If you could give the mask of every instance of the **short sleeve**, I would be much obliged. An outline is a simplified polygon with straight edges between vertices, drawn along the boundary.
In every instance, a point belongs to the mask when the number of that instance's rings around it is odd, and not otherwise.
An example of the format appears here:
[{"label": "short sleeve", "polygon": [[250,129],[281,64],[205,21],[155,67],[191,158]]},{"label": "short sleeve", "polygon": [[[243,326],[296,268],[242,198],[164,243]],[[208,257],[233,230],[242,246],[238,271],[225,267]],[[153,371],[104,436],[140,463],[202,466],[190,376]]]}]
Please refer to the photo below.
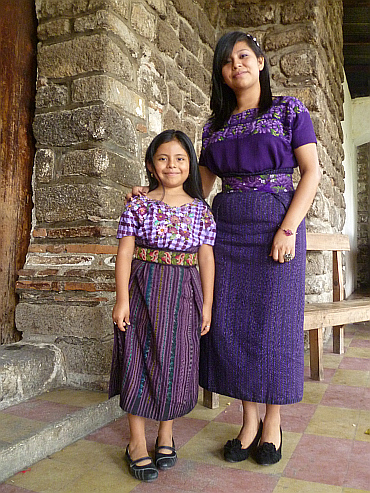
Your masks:
[{"label": "short sleeve", "polygon": [[205,153],[206,148],[209,142],[210,134],[210,130],[211,122],[207,122],[203,129],[202,138],[202,146],[200,155],[199,160],[199,166],[207,166],[206,160]]},{"label": "short sleeve", "polygon": [[291,110],[294,114],[292,125],[292,140],[291,144],[293,149],[295,149],[303,145],[310,143],[317,143],[317,141],[312,122],[309,113],[307,109],[298,99],[292,98],[291,105],[292,105]]},{"label": "short sleeve", "polygon": [[120,219],[117,232],[117,239],[124,237],[129,236],[138,236],[138,233],[140,225],[140,216],[139,212],[142,205],[134,199],[132,201],[126,204]]},{"label": "short sleeve", "polygon": [[212,213],[210,209],[205,205],[202,213],[201,220],[202,225],[200,239],[200,244],[208,244],[212,246],[214,245],[216,236],[216,224]]}]

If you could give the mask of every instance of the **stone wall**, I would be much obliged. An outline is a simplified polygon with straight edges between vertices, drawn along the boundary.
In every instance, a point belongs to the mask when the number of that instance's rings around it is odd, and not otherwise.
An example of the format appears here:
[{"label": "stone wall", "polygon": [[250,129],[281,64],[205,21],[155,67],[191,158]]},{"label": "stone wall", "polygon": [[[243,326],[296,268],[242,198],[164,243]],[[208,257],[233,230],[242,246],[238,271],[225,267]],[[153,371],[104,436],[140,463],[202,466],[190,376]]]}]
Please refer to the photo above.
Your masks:
[{"label": "stone wall", "polygon": [[365,289],[370,287],[370,142],[358,147],[357,161],[358,169],[358,219],[357,229],[358,233],[357,276],[357,287],[361,289]]},{"label": "stone wall", "polygon": [[[216,0],[36,0],[39,24],[38,83],[34,129],[37,147],[34,177],[34,213],[32,238],[26,263],[18,282],[19,302],[15,321],[25,340],[54,343],[64,352],[68,384],[93,388],[105,388],[110,364],[112,341],[111,311],[114,300],[114,255],[116,247],[115,233],[125,194],[132,185],[144,181],[143,156],[152,137],[165,128],[180,128],[189,134],[199,151],[202,126],[209,112],[209,94],[213,47],[218,36],[227,29],[244,28],[257,36],[270,59],[274,94],[290,94],[301,98],[311,112],[319,142],[319,155],[324,174],[317,197],[308,217],[309,229],[317,231],[341,231],[344,217],[342,153],[340,120],[342,116],[341,79],[342,75],[341,0],[280,1]],[[307,300],[328,299],[330,291],[330,259],[328,254],[308,256]]]}]

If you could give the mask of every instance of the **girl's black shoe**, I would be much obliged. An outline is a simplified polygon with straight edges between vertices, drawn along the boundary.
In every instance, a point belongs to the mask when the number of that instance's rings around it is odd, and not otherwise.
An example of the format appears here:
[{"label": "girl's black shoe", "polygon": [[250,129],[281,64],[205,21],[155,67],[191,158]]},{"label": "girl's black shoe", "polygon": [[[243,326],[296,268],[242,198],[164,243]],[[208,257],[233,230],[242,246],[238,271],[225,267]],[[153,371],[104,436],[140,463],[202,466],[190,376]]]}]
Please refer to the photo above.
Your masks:
[{"label": "girl's black shoe", "polygon": [[[160,470],[166,470],[172,468],[175,464],[177,460],[177,454],[175,448],[174,440],[172,438],[172,447],[166,446],[158,446],[158,436],[157,438],[155,448],[155,463],[156,467]],[[159,451],[162,449],[170,450],[172,452],[169,454],[164,454]]]},{"label": "girl's black shoe", "polygon": [[282,456],[282,431],[280,426],[280,436],[281,440],[279,449],[277,451],[274,444],[265,442],[260,445],[255,451],[254,458],[257,463],[261,465],[271,465],[276,463],[280,461]]},{"label": "girl's black shoe", "polygon": [[[136,479],[146,482],[152,482],[158,478],[158,470],[155,466],[152,460],[149,456],[140,458],[136,460],[132,460],[129,454],[129,446],[127,446],[126,451],[126,459],[128,463],[129,467],[130,474]],[[141,462],[148,459],[152,462],[148,464],[141,466],[137,465]]]},{"label": "girl's black shoe", "polygon": [[224,447],[224,457],[226,461],[231,462],[239,462],[247,459],[257,446],[261,437],[262,433],[263,424],[261,419],[257,433],[254,439],[250,445],[244,450],[241,446],[241,441],[238,439],[229,440]]}]

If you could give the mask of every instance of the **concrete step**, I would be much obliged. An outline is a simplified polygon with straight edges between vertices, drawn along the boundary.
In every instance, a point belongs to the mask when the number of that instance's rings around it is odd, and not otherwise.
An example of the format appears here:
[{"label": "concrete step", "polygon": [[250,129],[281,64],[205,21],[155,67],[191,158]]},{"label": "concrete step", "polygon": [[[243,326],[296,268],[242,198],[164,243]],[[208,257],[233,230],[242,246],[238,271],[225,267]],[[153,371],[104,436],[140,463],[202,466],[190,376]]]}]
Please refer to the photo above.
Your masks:
[{"label": "concrete step", "polygon": [[28,399],[41,394],[51,389],[59,387],[66,384],[66,380],[64,368],[64,359],[62,354],[58,347],[52,344],[36,344],[20,342],[12,344],[0,346],[0,410]]},{"label": "concrete step", "polygon": [[6,408],[0,411],[0,483],[11,477],[18,472],[28,468],[35,463],[60,450],[120,417],[124,414],[119,405],[119,396],[108,400],[106,393],[65,388],[60,388]]}]

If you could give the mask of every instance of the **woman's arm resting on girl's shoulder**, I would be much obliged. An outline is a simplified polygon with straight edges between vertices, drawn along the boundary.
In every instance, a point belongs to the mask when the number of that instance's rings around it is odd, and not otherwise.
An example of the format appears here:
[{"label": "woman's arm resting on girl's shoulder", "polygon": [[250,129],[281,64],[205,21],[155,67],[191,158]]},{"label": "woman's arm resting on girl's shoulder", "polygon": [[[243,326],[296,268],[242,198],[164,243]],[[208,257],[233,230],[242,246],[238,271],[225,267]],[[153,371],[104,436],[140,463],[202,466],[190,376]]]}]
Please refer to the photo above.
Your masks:
[{"label": "woman's arm resting on girl's shoulder", "polygon": [[206,166],[199,166],[204,197],[204,198],[208,197],[211,191],[216,179],[216,175],[209,170]]},{"label": "woman's arm resting on girl's shoulder", "polygon": [[199,249],[198,254],[199,268],[202,288],[203,296],[203,309],[202,318],[201,335],[205,334],[209,331],[211,322],[212,310],[213,297],[214,283],[215,267],[213,251],[213,246],[204,243]]},{"label": "woman's arm resting on girl's shoulder", "polygon": [[299,166],[301,177],[291,203],[285,216],[274,238],[270,254],[275,261],[284,262],[284,254],[289,253],[294,257],[295,251],[295,234],[287,237],[283,230],[289,230],[295,233],[299,225],[308,211],[314,199],[321,176],[317,153],[316,144],[311,143],[299,147],[294,150],[295,156]]},{"label": "woman's arm resting on girl's shoulder", "polygon": [[128,288],[131,270],[131,265],[135,242],[135,236],[128,236],[120,239],[119,244],[115,267],[116,291],[116,302],[112,314],[113,322],[118,326],[119,330],[124,331],[126,330],[126,325],[130,325],[129,316],[130,316],[129,301],[129,292]]},{"label": "woman's arm resting on girl's shoulder", "polygon": [[125,203],[129,203],[133,196],[137,196],[146,195],[149,191],[149,187],[147,186],[134,186],[131,191],[125,195]]}]

